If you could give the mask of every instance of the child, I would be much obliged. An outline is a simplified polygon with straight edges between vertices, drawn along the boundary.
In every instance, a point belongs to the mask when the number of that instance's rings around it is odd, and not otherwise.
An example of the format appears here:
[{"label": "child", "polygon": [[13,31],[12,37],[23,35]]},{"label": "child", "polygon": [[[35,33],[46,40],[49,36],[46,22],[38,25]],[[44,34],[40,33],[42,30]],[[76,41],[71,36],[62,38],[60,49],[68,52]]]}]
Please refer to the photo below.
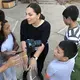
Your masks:
[{"label": "child", "polygon": [[[11,55],[12,53],[7,53],[8,51],[13,51],[18,49],[18,45],[16,45],[16,40],[11,31],[10,26],[7,20],[5,20],[1,23],[0,37],[2,38],[0,39],[1,52],[6,52],[7,55]],[[16,77],[16,71],[15,70],[14,67],[11,67],[7,69],[4,73],[5,75],[6,80],[17,80],[17,77]],[[4,63],[6,60],[7,57],[6,58],[3,58],[3,64],[6,64],[6,63]],[[16,46],[15,45],[16,45]],[[14,55],[14,54],[13,55]]]},{"label": "child", "polygon": [[72,80],[70,78],[73,68],[74,68],[75,60],[73,57],[75,56],[78,50],[77,49],[77,45],[72,41],[61,41],[54,51],[54,57],[57,58],[53,60],[48,66],[46,74],[46,78],[48,78],[50,80]]},{"label": "child", "polygon": [[63,11],[63,14],[62,12],[64,23],[69,26],[64,38],[64,40],[70,40],[74,41],[77,45],[80,45],[80,26],[77,21],[78,15],[79,17],[79,12],[78,8],[74,5],[72,5],[68,7]]},{"label": "child", "polygon": [[[78,8],[74,5],[72,5],[68,7],[63,11],[63,14],[62,12],[64,23],[69,26],[64,38],[64,40],[71,40],[75,42],[79,48],[80,44],[80,26],[77,21],[78,15],[79,17],[79,12]],[[74,58],[76,58],[76,61],[74,69],[75,72],[72,73],[72,80],[78,80],[78,77],[80,80],[80,76],[76,74],[79,73],[80,73],[80,64],[79,66],[80,62],[79,63],[80,59],[80,55],[78,52],[77,54]],[[76,57],[77,56],[77,59]]]},{"label": "child", "polygon": [[4,11],[0,10],[0,31],[1,29],[1,24],[5,19],[5,15]]}]

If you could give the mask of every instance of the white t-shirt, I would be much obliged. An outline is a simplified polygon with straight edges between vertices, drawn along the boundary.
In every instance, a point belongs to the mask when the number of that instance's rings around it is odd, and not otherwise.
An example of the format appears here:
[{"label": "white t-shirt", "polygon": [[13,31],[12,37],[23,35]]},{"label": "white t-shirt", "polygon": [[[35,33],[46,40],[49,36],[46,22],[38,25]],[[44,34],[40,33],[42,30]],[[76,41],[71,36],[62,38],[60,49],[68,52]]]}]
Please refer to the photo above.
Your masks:
[{"label": "white t-shirt", "polygon": [[13,48],[14,40],[13,42],[13,37],[10,33],[7,38],[3,43],[1,47],[1,50],[2,52],[7,51],[11,51]]},{"label": "white t-shirt", "polygon": [[58,60],[54,60],[49,64],[47,69],[47,73],[50,77],[50,80],[72,80],[70,79],[71,73],[73,70],[75,62],[75,59],[73,58],[71,59],[66,62],[62,62]]}]

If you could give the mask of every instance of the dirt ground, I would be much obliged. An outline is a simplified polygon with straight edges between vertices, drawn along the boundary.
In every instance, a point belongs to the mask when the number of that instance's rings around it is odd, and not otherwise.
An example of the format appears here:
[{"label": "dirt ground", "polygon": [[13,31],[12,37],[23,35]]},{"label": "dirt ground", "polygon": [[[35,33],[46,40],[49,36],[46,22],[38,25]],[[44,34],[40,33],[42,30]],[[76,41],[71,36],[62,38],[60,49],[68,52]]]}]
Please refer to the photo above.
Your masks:
[{"label": "dirt ground", "polygon": [[70,0],[70,4],[71,3],[77,2],[80,3],[80,0]]},{"label": "dirt ground", "polygon": [[80,0],[70,0],[73,2],[80,2]]},{"label": "dirt ground", "polygon": [[80,2],[80,0],[56,0],[58,3],[62,5],[63,4],[69,3]]}]

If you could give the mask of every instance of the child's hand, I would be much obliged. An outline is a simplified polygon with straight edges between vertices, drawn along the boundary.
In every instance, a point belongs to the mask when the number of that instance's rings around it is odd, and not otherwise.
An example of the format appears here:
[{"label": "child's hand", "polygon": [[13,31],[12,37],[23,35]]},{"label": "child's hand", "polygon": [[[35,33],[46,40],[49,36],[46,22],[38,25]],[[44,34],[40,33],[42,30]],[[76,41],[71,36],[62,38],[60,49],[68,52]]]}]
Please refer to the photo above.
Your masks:
[{"label": "child's hand", "polygon": [[46,79],[49,80],[50,77],[46,72],[45,77]]},{"label": "child's hand", "polygon": [[3,53],[7,55],[15,55],[16,53],[16,51],[4,51]]},{"label": "child's hand", "polygon": [[7,62],[8,67],[13,67],[11,66],[18,65],[20,62],[20,56],[19,55],[15,55],[17,56],[10,57]]}]

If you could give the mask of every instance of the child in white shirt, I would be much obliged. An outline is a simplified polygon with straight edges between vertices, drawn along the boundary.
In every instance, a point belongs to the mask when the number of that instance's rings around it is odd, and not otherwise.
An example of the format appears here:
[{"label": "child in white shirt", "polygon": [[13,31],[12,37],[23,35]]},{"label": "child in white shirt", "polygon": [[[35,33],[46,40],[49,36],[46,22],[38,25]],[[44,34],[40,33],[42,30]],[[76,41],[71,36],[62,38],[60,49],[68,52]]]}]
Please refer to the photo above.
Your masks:
[{"label": "child in white shirt", "polygon": [[46,74],[46,78],[50,80],[71,80],[70,77],[74,67],[75,61],[75,59],[73,58],[77,53],[78,49],[77,51],[77,45],[72,41],[61,41],[54,51],[54,57],[57,58],[50,62],[50,64],[48,66]]}]

